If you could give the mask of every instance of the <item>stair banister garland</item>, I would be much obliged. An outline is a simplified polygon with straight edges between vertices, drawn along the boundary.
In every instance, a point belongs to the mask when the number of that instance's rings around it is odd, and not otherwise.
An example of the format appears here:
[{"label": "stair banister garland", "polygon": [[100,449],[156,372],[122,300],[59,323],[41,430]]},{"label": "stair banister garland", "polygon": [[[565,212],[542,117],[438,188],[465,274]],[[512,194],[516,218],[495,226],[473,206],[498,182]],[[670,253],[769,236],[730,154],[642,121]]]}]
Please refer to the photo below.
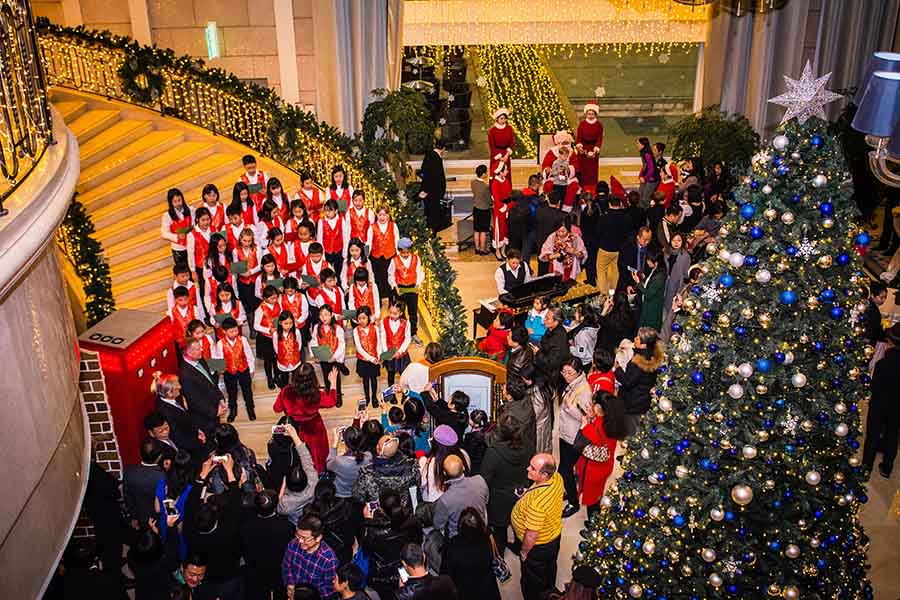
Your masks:
[{"label": "stair banister garland", "polygon": [[240,81],[236,76],[221,69],[207,68],[202,60],[187,56],[176,56],[172,50],[141,45],[130,38],[102,31],[63,27],[39,18],[37,26],[46,74],[51,85],[96,94],[149,108],[194,124],[253,148],[259,154],[297,171],[308,170],[318,182],[328,182],[332,165],[343,164],[350,182],[365,192],[369,206],[387,204],[399,228],[411,238],[425,270],[425,281],[419,292],[447,357],[472,354],[476,351],[466,335],[466,314],[454,283],[456,276],[438,240],[426,226],[421,209],[406,200],[418,197],[417,185],[409,185],[404,194],[385,167],[388,158],[368,149],[359,137],[351,138],[325,122],[317,122],[314,115],[284,102],[273,90]]}]

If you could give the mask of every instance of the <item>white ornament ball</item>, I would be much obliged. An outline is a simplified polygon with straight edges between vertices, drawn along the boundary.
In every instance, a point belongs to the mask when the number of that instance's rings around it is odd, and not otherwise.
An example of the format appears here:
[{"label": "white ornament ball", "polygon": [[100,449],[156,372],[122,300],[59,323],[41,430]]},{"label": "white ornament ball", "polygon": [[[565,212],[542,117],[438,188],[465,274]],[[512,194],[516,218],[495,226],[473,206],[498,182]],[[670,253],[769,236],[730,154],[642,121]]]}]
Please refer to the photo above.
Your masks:
[{"label": "white ornament ball", "polygon": [[634,598],[639,598],[643,595],[643,590],[641,586],[637,584],[633,584],[629,586],[628,591],[629,595]]},{"label": "white ornament ball", "polygon": [[743,484],[737,484],[731,488],[731,497],[734,502],[744,507],[752,501],[754,496],[752,488],[750,486]]},{"label": "white ornament ball", "polygon": [[791,158],[794,160],[800,160],[801,158],[801,154],[798,152],[792,152],[791,154]]},{"label": "white ornament ball", "polygon": [[800,548],[795,544],[788,544],[785,549],[785,555],[789,558],[793,559],[797,558],[800,554]]},{"label": "white ornament ball", "polygon": [[733,267],[737,268],[743,265],[745,260],[745,256],[739,252],[734,252],[729,256],[728,261]]},{"label": "white ornament ball", "polygon": [[701,551],[701,558],[706,562],[710,563],[716,560],[716,553],[713,549],[709,548],[703,548]]},{"label": "white ornament ball", "polygon": [[753,366],[746,362],[742,363],[738,366],[738,372],[744,379],[751,377],[753,373]]},{"label": "white ornament ball", "polygon": [[822,174],[819,174],[814,177],[812,182],[813,186],[818,188],[822,187],[826,185],[828,180],[826,176]]},{"label": "white ornament ball", "polygon": [[647,448],[643,448],[640,453],[641,459],[642,457],[645,461],[646,460],[650,458],[650,453],[648,449]]},{"label": "white ornament ball", "polygon": [[725,261],[729,261],[731,255],[730,251],[726,248],[722,248],[719,252],[718,256],[721,260]]},{"label": "white ornament ball", "polygon": [[600,501],[602,507],[605,508],[610,508],[612,505],[612,499],[608,496],[603,496]]},{"label": "white ornament ball", "polygon": [[852,467],[858,467],[861,463],[861,461],[859,457],[853,456],[849,458],[848,459],[848,464]]},{"label": "white ornament ball", "polygon": [[783,592],[783,596],[785,600],[799,600],[799,590],[796,586],[790,585],[784,588]]},{"label": "white ornament ball", "polygon": [[723,520],[725,515],[723,510],[719,508],[714,508],[710,510],[710,518],[714,521],[719,522]]},{"label": "white ornament ball", "polygon": [[781,221],[786,225],[792,225],[795,221],[795,214],[790,211],[785,211],[781,216]]},{"label": "white ornament ball", "polygon": [[677,478],[681,479],[685,478],[689,475],[690,471],[687,467],[682,465],[678,465],[675,469],[675,473]]},{"label": "white ornament ball", "polygon": [[795,373],[791,378],[791,384],[797,388],[801,388],[805,386],[807,382],[807,377],[802,373]]},{"label": "white ornament ball", "polygon": [[730,385],[727,391],[728,395],[733,399],[737,400],[743,397],[744,393],[744,388],[739,384],[735,383],[735,384]]},{"label": "white ornament ball", "polygon": [[742,448],[742,454],[745,459],[753,459],[757,457],[758,452],[756,447],[747,445]]},{"label": "white ornament ball", "polygon": [[648,511],[648,515],[649,513],[650,517],[656,519],[660,517],[661,511],[659,507],[653,506]]},{"label": "white ornament ball", "polygon": [[755,276],[756,281],[763,284],[768,283],[771,279],[771,272],[766,269],[760,269]]},{"label": "white ornament ball", "polygon": [[708,582],[714,587],[718,588],[723,584],[723,580],[721,576],[717,573],[713,573],[709,575]]},{"label": "white ornament ball", "polygon": [[789,351],[789,352],[785,353],[785,358],[784,363],[785,365],[789,365],[793,363],[794,359],[794,355],[793,353]]},{"label": "white ornament ball", "polygon": [[843,414],[847,411],[847,406],[842,402],[837,402],[834,406],[834,411],[838,414]]},{"label": "white ornament ball", "polygon": [[849,432],[849,426],[845,423],[838,423],[835,427],[835,434],[840,437],[845,437]]},{"label": "white ornament ball", "polygon": [[811,470],[805,474],[805,480],[808,484],[813,486],[818,485],[821,481],[821,477],[820,473],[814,470]]},{"label": "white ornament ball", "polygon": [[768,195],[772,193],[773,189],[769,184],[765,184],[762,188],[761,190],[764,194]]},{"label": "white ornament ball", "polygon": [[648,540],[644,542],[642,548],[643,552],[649,556],[654,553],[656,548],[655,544],[652,540]]},{"label": "white ornament ball", "polygon": [[773,147],[779,151],[783,151],[788,146],[789,142],[789,138],[783,134],[779,134],[773,138],[772,143]]},{"label": "white ornament ball", "polygon": [[667,510],[667,515],[669,518],[673,518],[678,515],[678,510],[674,507],[669,507]]},{"label": "white ornament ball", "polygon": [[672,410],[672,401],[667,398],[663,397],[659,399],[658,404],[661,411],[667,412]]}]

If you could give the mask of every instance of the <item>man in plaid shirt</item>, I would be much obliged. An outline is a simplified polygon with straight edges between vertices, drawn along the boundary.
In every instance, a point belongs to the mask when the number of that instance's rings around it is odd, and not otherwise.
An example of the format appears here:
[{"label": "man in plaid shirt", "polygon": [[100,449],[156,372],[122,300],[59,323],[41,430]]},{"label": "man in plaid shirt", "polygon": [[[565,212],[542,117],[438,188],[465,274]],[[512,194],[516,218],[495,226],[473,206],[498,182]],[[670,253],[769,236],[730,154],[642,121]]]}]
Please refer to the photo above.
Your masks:
[{"label": "man in plaid shirt", "polygon": [[308,584],[316,588],[324,600],[333,596],[333,582],[338,564],[336,557],[332,549],[322,540],[324,527],[322,521],[316,516],[308,515],[299,522],[294,538],[287,546],[282,564],[282,577],[288,593],[288,599],[293,600],[295,586],[299,584]]}]

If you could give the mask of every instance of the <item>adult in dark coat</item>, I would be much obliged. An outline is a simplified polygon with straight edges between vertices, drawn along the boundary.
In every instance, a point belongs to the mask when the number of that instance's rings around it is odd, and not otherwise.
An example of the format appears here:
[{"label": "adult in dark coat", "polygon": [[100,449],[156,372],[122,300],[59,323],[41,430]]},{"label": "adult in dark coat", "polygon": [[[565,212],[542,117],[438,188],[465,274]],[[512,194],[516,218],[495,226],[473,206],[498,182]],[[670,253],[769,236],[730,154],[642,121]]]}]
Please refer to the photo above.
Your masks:
[{"label": "adult in dark coat", "polygon": [[882,451],[882,461],[879,465],[879,471],[883,478],[890,478],[894,461],[896,457],[898,444],[898,430],[900,430],[900,405],[897,401],[897,390],[900,386],[900,324],[894,324],[887,333],[885,341],[889,345],[884,356],[875,365],[871,386],[872,395],[869,405],[866,427],[866,436],[863,452],[863,464],[869,470],[873,469],[876,453]]},{"label": "adult in dark coat", "polygon": [[885,341],[885,333],[882,323],[882,315],[879,307],[887,300],[887,286],[878,280],[870,284],[869,289],[869,299],[864,316],[865,320],[864,324],[865,328],[864,336],[873,347],[877,342]]},{"label": "adult in dark coat", "polygon": [[184,350],[184,360],[180,368],[179,377],[183,393],[186,398],[188,410],[196,426],[203,431],[208,439],[212,439],[215,429],[219,422],[219,416],[224,407],[224,397],[216,383],[211,370],[202,355],[202,343],[195,339],[187,341]]},{"label": "adult in dark coat", "polygon": [[617,381],[620,385],[617,396],[621,398],[625,407],[626,417],[626,424],[629,436],[634,434],[640,421],[641,416],[649,410],[651,405],[650,392],[656,383],[658,370],[664,360],[664,345],[658,338],[658,333],[651,328],[640,328],[634,340],[634,356],[625,367],[617,364],[614,373]]},{"label": "adult in dark coat", "polygon": [[527,330],[523,327],[519,326],[512,329],[508,335],[508,341],[510,348],[507,358],[506,372],[507,376],[507,384],[523,379],[523,370],[527,367],[533,366],[534,357],[534,353],[529,343],[529,335]]},{"label": "adult in dark coat", "polygon": [[160,465],[162,457],[162,449],[160,444],[154,440],[149,438],[141,443],[140,452],[141,460],[139,464],[126,466],[123,473],[123,491],[125,504],[131,518],[133,527],[146,526],[150,517],[155,516],[154,505],[155,493],[159,481],[165,477],[164,473]]},{"label": "adult in dark coat", "polygon": [[528,486],[527,468],[533,452],[524,447],[522,436],[522,424],[512,415],[504,415],[499,419],[497,427],[488,440],[488,445],[481,467],[481,474],[487,483],[489,488],[488,515],[488,523],[492,529],[499,553],[502,555],[507,544],[508,528],[511,512],[517,499],[516,489]]},{"label": "adult in dark coat", "polygon": [[435,234],[443,228],[441,202],[445,196],[446,188],[446,180],[442,158],[445,150],[444,142],[437,139],[433,149],[427,151],[424,156],[421,168],[421,184],[419,197],[422,201],[428,226]]},{"label": "adult in dark coat", "polygon": [[630,288],[634,288],[634,282],[630,268],[634,269],[639,273],[643,273],[649,244],[653,236],[651,229],[645,226],[639,228],[636,235],[625,243],[619,251],[617,260],[618,274],[618,282],[616,286],[616,291],[624,291]]},{"label": "adult in dark coat", "polygon": [[246,600],[261,600],[270,598],[270,592],[274,592],[274,598],[284,598],[286,593],[281,576],[281,562],[288,544],[294,536],[295,528],[285,516],[277,514],[278,498],[277,493],[272,490],[265,490],[257,494],[254,502],[256,514],[246,520],[241,527],[240,532],[242,555],[246,564]]},{"label": "adult in dark coat", "polygon": [[477,509],[470,507],[464,509],[459,516],[458,535],[451,538],[444,549],[440,570],[442,575],[447,575],[456,585],[459,598],[485,600],[500,600],[500,594],[496,578],[491,569],[493,553],[488,532],[482,517]]},{"label": "adult in dark coat", "polygon": [[[528,392],[528,385],[525,381],[521,380],[507,381],[504,399],[497,412],[496,422],[500,423],[506,415],[514,417],[520,429],[521,444],[529,458],[536,453],[536,418],[534,405],[531,396]],[[495,443],[501,436],[497,428],[487,434],[486,439],[489,445]]]},{"label": "adult in dark coat", "polygon": [[552,397],[552,391],[559,391],[562,386],[562,377],[560,371],[564,363],[571,358],[567,334],[562,325],[562,316],[561,309],[557,307],[550,307],[543,320],[547,330],[541,339],[538,353],[535,358],[534,364],[540,377],[541,385],[551,392],[544,395]]},{"label": "adult in dark coat", "polygon": [[109,574],[113,580],[120,583],[122,574],[122,558],[123,546],[130,541],[129,537],[133,533],[127,525],[121,511],[118,479],[109,473],[92,458],[89,467],[88,479],[83,506],[94,525],[97,555],[102,562],[104,572]]}]

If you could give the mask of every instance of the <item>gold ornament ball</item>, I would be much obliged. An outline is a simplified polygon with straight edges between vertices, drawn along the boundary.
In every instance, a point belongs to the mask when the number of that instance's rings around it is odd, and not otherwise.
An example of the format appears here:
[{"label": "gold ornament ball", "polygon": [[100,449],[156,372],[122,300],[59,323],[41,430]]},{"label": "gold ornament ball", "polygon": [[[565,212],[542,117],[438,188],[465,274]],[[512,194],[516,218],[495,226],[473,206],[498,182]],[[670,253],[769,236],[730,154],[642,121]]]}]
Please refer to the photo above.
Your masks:
[{"label": "gold ornament ball", "polygon": [[750,307],[746,307],[741,310],[741,317],[746,320],[752,319],[754,315],[753,311]]},{"label": "gold ornament ball", "polygon": [[744,234],[746,234],[749,230],[749,226],[746,224],[741,224],[739,227],[739,231]]},{"label": "gold ornament ball", "polygon": [[724,327],[728,327],[730,324],[730,318],[725,314],[721,314],[718,318],[717,322],[720,326]]},{"label": "gold ornament ball", "polygon": [[688,298],[683,301],[682,307],[687,313],[692,313],[696,310],[697,306],[696,300],[692,298]]},{"label": "gold ornament ball", "polygon": [[802,421],[800,425],[802,429],[806,432],[811,432],[814,427],[814,422],[810,420],[807,419]]},{"label": "gold ornament ball", "polygon": [[686,577],[690,577],[691,576],[693,572],[690,566],[686,564],[682,566],[681,570],[682,574]]},{"label": "gold ornament ball", "polygon": [[678,552],[674,551],[670,551],[669,554],[669,558],[670,562],[675,563],[679,562],[680,558],[680,556]]},{"label": "gold ornament ball", "polygon": [[720,442],[720,446],[723,450],[727,450],[731,449],[732,445],[730,441],[727,439],[722,439]]},{"label": "gold ornament ball", "polygon": [[754,494],[752,489],[749,485],[743,484],[737,484],[731,488],[731,499],[737,504],[741,506],[745,506],[752,502]]},{"label": "gold ornament ball", "polygon": [[699,418],[696,414],[692,413],[690,413],[687,418],[692,424],[696,424]]},{"label": "gold ornament ball", "polygon": [[783,592],[783,596],[785,600],[799,600],[799,589],[795,586],[789,585],[784,588]]},{"label": "gold ornament ball", "polygon": [[810,546],[813,548],[818,548],[820,545],[820,541],[816,538],[812,538],[809,542]]},{"label": "gold ornament ball", "polygon": [[675,473],[677,478],[682,479],[686,478],[690,473],[689,469],[683,465],[678,465],[675,469]]},{"label": "gold ornament ball", "polygon": [[875,348],[874,347],[870,345],[866,345],[863,350],[864,354],[867,359],[871,359],[875,352]]},{"label": "gold ornament ball", "polygon": [[724,516],[724,511],[720,508],[714,508],[710,510],[710,518],[714,521],[719,522],[723,520],[725,515]]},{"label": "gold ornament ball", "polygon": [[817,370],[823,370],[827,367],[827,363],[824,361],[821,361],[816,364]]},{"label": "gold ornament ball", "polygon": [[823,219],[822,224],[825,229],[829,229],[833,228],[835,224],[834,220],[830,218],[825,218],[827,219]]},{"label": "gold ornament ball", "polygon": [[852,456],[848,458],[848,464],[852,467],[857,467],[861,464],[861,460],[857,457],[856,456]]},{"label": "gold ornament ball", "polygon": [[763,384],[760,384],[756,386],[756,390],[757,394],[762,395],[763,395],[767,394],[768,390],[767,386]]},{"label": "gold ornament ball", "polygon": [[799,341],[803,344],[805,344],[809,342],[809,338],[808,335],[804,334],[803,334],[799,337]]},{"label": "gold ornament ball", "polygon": [[624,539],[620,537],[616,537],[618,538],[615,538],[613,544],[616,550],[617,550],[621,551],[623,547],[624,543]]},{"label": "gold ornament ball", "polygon": [[851,380],[855,380],[859,378],[860,374],[860,369],[855,367],[849,371],[849,377]]},{"label": "gold ornament ball", "polygon": [[781,591],[780,587],[776,584],[771,584],[767,589],[767,593],[771,596],[779,596],[781,595]]},{"label": "gold ornament ball", "polygon": [[705,359],[701,362],[701,366],[704,368],[710,368],[711,366],[711,362],[709,359]]},{"label": "gold ornament ball", "polygon": [[768,440],[769,438],[769,434],[766,430],[761,430],[757,432],[757,437],[758,437],[760,441],[764,442]]},{"label": "gold ornament ball", "polygon": [[770,314],[766,313],[761,313],[758,318],[760,324],[764,327],[769,327],[772,318]]},{"label": "gold ornament ball", "polygon": [[821,268],[829,268],[832,264],[833,258],[829,255],[825,255],[820,257],[817,261],[817,265]]},{"label": "gold ornament ball", "polygon": [[808,523],[805,519],[802,519],[798,520],[798,527],[802,530],[806,530],[808,527]]},{"label": "gold ornament ball", "polygon": [[819,302],[817,298],[813,296],[812,296],[808,298],[807,303],[808,308],[812,309],[816,309],[819,305]]},{"label": "gold ornament ball", "polygon": [[716,553],[713,549],[709,548],[703,548],[701,551],[701,557],[705,562],[710,563],[716,560]]},{"label": "gold ornament ball", "polygon": [[642,549],[645,554],[649,556],[653,554],[656,548],[655,544],[652,540],[648,540],[643,543]]},{"label": "gold ornament ball", "polygon": [[838,414],[843,414],[847,411],[847,407],[845,403],[838,401],[834,406],[834,411]]},{"label": "gold ornament ball", "polygon": [[771,479],[769,479],[764,481],[764,485],[763,486],[765,490],[773,490],[775,487],[775,481]]},{"label": "gold ornament ball", "polygon": [[758,454],[757,449],[753,446],[747,445],[742,448],[742,456],[746,459],[750,460],[755,458]]},{"label": "gold ornament ball", "polygon": [[839,471],[834,473],[834,480],[838,483],[843,483],[844,479],[845,481],[845,475],[841,472]]},{"label": "gold ornament ball", "polygon": [[773,221],[777,216],[777,211],[773,208],[767,208],[764,212],[763,214],[767,221]]}]

